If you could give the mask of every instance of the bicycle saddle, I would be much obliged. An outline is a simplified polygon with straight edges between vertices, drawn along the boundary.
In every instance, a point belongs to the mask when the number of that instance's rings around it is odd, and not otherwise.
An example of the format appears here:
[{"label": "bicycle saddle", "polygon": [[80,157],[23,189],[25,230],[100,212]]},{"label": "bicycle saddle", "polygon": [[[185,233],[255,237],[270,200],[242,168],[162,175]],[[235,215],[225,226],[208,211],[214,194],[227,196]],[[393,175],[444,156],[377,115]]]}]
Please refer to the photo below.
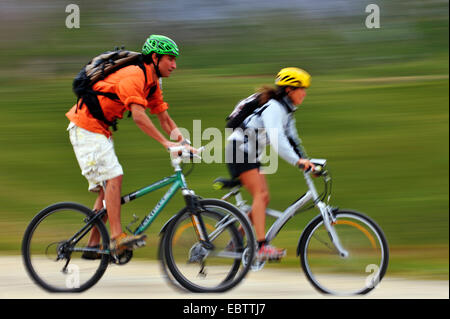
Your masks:
[{"label": "bicycle saddle", "polygon": [[223,177],[219,177],[215,179],[213,183],[213,187],[217,190],[225,188],[232,188],[236,186],[241,186],[241,182],[239,178],[233,179],[228,179]]}]

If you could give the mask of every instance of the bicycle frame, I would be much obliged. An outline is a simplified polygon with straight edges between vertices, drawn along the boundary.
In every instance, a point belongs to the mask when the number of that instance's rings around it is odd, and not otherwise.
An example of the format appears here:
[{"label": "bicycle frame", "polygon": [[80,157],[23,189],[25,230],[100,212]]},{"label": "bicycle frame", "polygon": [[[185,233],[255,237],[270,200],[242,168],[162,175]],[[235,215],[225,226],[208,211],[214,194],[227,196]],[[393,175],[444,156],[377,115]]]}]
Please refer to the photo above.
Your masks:
[{"label": "bicycle frame", "polygon": [[[266,210],[266,214],[276,218],[275,222],[270,227],[266,234],[266,240],[269,242],[273,240],[288,221],[291,218],[299,212],[299,210],[312,200],[314,204],[319,210],[323,218],[325,226],[329,234],[334,245],[342,257],[347,257],[348,253],[342,246],[336,233],[333,226],[335,219],[332,213],[332,207],[321,201],[313,181],[309,172],[303,172],[306,183],[308,187],[308,191],[282,212],[280,211],[268,208]],[[249,212],[252,206],[246,205],[239,190],[241,186],[240,185],[235,187],[221,199],[225,200],[231,196],[234,196],[236,200],[236,206],[245,212]]]},{"label": "bicycle frame", "polygon": [[[121,197],[121,205],[123,205],[147,194],[172,184],[172,185],[169,189],[152,210],[143,220],[133,233],[134,235],[138,235],[145,231],[149,227],[173,196],[179,189],[187,190],[190,195],[193,191],[188,190],[186,182],[181,169],[178,165],[175,169],[175,174],[164,178],[152,184],[126,195]],[[103,209],[92,215],[86,220],[86,225],[76,233],[73,237],[69,239],[69,242],[75,244],[91,230],[95,219],[100,219],[107,213],[106,203],[104,200]],[[101,253],[109,253],[109,251],[101,251]],[[87,248],[82,248],[83,251],[88,250]],[[185,195],[184,191],[182,195]]]},{"label": "bicycle frame", "polygon": [[[153,222],[178,190],[182,188],[182,194],[186,202],[186,206],[190,209],[192,216],[193,224],[200,241],[207,247],[212,247],[210,240],[208,238],[205,226],[201,217],[197,214],[196,197],[194,191],[189,189],[180,165],[182,161],[181,156],[170,160],[175,171],[175,174],[164,178],[154,183],[121,197],[121,206],[140,197],[169,185],[172,185],[165,194],[158,202],[154,208],[145,217],[138,227],[132,232],[134,235],[138,235],[144,232]],[[107,208],[107,204],[104,200],[103,205],[104,207],[96,214],[92,216],[90,220],[87,221],[87,225],[70,240],[71,241],[81,233],[83,233],[82,237],[91,229],[93,220],[101,218],[106,214]]]},{"label": "bicycle frame", "polygon": [[179,189],[187,189],[187,185],[184,176],[180,170],[173,175],[162,179],[152,184],[142,188],[129,194],[122,196],[121,201],[122,205],[141,197],[147,194],[172,184],[172,185],[162,198],[158,202],[156,205],[150,212],[143,220],[133,233],[134,235],[138,235],[142,233],[149,227],[173,196]]}]

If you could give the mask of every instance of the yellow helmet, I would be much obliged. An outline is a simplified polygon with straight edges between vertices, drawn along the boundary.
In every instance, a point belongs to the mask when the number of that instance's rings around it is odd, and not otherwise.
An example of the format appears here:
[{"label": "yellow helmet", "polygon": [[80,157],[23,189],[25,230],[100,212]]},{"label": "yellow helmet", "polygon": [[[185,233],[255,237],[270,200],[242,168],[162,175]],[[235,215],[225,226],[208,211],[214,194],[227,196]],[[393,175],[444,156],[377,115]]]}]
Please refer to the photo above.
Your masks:
[{"label": "yellow helmet", "polygon": [[287,67],[289,68],[284,68],[280,70],[276,77],[275,84],[279,86],[290,86],[304,88],[309,88],[311,81],[311,77],[309,73],[302,69],[294,67]]}]

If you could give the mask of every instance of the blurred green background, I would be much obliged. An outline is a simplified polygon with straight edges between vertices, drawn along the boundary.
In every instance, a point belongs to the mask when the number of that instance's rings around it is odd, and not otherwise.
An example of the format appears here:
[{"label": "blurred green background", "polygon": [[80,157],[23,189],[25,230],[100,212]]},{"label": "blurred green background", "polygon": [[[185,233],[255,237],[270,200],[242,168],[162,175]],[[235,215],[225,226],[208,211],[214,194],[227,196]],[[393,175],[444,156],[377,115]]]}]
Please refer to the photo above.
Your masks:
[{"label": "blurred green background", "polygon": [[[177,70],[163,84],[165,100],[170,104],[169,112],[178,125],[192,132],[194,120],[201,120],[202,130],[211,127],[224,128],[225,119],[237,101],[249,95],[261,85],[270,84],[279,69],[286,66],[301,66],[313,75],[312,86],[304,103],[296,114],[297,126],[308,154],[312,157],[328,159],[334,181],[332,203],[336,206],[363,211],[377,221],[386,233],[391,249],[391,259],[388,275],[432,279],[448,279],[449,208],[448,29],[448,1],[362,1],[358,0],[322,1],[210,1],[206,0],[186,1],[76,1],[80,9],[80,28],[69,29],[65,27],[67,1],[0,0],[0,7],[0,151],[0,255],[19,255],[23,231],[33,216],[49,204],[61,201],[76,201],[92,207],[96,196],[87,192],[87,182],[82,177],[66,132],[68,121],[63,114],[76,102],[71,87],[72,79],[92,56],[121,45],[131,50],[139,50],[148,34],[165,34],[174,39],[181,49]],[[115,135],[116,151],[125,171],[123,192],[128,193],[172,173],[168,155],[157,142],[146,137],[130,119],[123,119]],[[283,210],[306,190],[302,175],[280,159],[278,173],[268,176],[272,208]],[[269,267],[300,267],[294,251],[305,224],[318,212],[310,211],[290,220],[273,244],[288,249],[287,260]],[[225,163],[197,164],[188,181],[189,185],[202,197],[219,197],[224,194],[211,188],[214,177],[228,175]],[[146,249],[136,251],[136,258],[155,258],[159,228],[184,205],[180,194],[172,201],[147,232],[150,238]],[[135,213],[142,218],[150,211],[165,190],[123,206],[122,219],[125,226]],[[380,29],[366,29],[366,5],[376,3],[380,8]]]}]

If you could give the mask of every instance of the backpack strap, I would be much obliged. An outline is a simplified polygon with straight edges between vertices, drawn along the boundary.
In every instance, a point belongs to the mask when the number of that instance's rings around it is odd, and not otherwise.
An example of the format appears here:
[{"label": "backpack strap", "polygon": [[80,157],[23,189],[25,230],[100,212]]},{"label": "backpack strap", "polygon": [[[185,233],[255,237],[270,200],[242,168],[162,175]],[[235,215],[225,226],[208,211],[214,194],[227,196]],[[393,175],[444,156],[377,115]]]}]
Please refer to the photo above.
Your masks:
[{"label": "backpack strap", "polygon": [[147,75],[145,66],[143,60],[143,56],[141,55],[138,59],[138,61],[136,65],[140,67],[144,74],[145,79],[145,83],[147,83]]},{"label": "backpack strap", "polygon": [[98,95],[104,96],[112,100],[120,100],[117,94],[113,93],[97,91],[92,90],[91,94],[92,93]]},{"label": "backpack strap", "polygon": [[147,99],[151,97],[155,92],[157,88],[157,85],[156,84],[150,88],[149,93],[147,96]]},{"label": "backpack strap", "polygon": [[257,116],[261,116],[261,115],[268,106],[269,106],[268,103],[266,103],[258,108],[246,118],[243,120],[239,127],[243,129],[246,129],[246,125],[250,120],[252,117]]},{"label": "backpack strap", "polygon": [[81,98],[81,102],[79,106],[80,109],[84,104],[85,104],[92,116],[97,119],[112,127],[114,131],[117,131],[117,118],[112,121],[107,120],[100,105],[97,95],[96,91],[91,91],[93,92],[86,92]]},{"label": "backpack strap", "polygon": [[[245,118],[239,126],[240,128],[245,129],[246,127],[246,123],[248,123],[253,116],[261,116],[261,115],[269,105],[270,104],[266,103],[258,108],[251,114]],[[285,108],[285,109],[287,112],[288,113],[294,112],[295,110],[293,107],[288,104],[284,97],[276,100]]]}]

